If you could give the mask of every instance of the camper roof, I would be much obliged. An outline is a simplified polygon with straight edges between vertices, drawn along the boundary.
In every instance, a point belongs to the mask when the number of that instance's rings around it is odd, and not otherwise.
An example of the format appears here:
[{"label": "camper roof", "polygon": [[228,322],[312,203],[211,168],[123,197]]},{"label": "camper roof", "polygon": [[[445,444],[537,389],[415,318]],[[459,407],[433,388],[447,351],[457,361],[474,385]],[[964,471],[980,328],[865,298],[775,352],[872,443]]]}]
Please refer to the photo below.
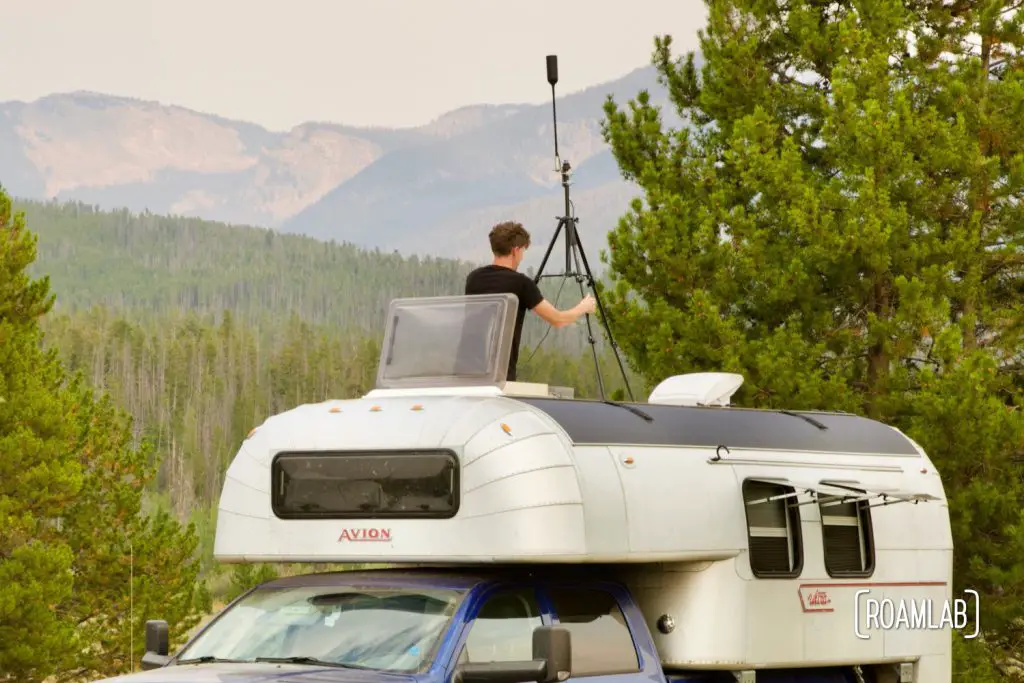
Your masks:
[{"label": "camper roof", "polygon": [[[655,389],[648,404],[566,399],[504,382],[517,306],[513,294],[397,300],[391,303],[376,388],[362,398],[303,405],[270,418],[246,438],[227,473],[219,507],[215,553],[221,561],[342,562],[642,562],[726,558],[740,553],[747,543],[742,481],[751,478],[785,487],[802,504],[838,492],[888,503],[941,499],[942,489],[922,451],[900,431],[879,422],[848,414],[722,408],[743,380],[739,375],[709,373],[669,378]],[[665,519],[697,521],[669,533]]]}]

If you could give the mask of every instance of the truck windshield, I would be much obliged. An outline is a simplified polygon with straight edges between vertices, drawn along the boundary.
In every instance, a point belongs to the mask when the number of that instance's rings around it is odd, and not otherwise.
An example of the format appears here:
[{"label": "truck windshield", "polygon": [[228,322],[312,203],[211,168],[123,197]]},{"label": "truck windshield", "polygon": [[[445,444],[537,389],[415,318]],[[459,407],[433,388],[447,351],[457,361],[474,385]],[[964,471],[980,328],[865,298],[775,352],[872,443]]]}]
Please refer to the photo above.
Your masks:
[{"label": "truck windshield", "polygon": [[216,660],[254,661],[266,659],[305,658],[311,662],[380,670],[411,672],[423,668],[461,599],[463,591],[404,587],[321,585],[257,589],[230,607],[177,656],[177,661]]}]

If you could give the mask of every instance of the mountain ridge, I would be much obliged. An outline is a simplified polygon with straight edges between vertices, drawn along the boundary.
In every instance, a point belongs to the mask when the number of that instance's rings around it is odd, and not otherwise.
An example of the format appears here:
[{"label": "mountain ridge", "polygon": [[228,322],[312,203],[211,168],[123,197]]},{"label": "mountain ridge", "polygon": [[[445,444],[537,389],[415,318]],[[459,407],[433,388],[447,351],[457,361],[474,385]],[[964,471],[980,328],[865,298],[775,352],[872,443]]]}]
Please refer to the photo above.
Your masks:
[{"label": "mountain ridge", "polygon": [[[401,252],[487,259],[485,239],[450,241],[463,228],[486,234],[487,221],[498,215],[523,221],[535,232],[535,244],[553,229],[564,202],[555,165],[550,103],[479,103],[460,106],[416,127],[390,128],[308,120],[283,131],[178,105],[143,98],[80,90],[0,103],[0,183],[13,195],[31,200],[79,201],[106,209],[125,209],[271,228],[281,232]],[[652,65],[633,69],[620,78],[557,96],[559,151],[582,174],[573,177],[575,210],[597,229],[607,231],[627,208],[630,186],[623,180],[601,134],[602,104],[609,93],[621,104],[647,89],[655,101],[666,102]]]}]

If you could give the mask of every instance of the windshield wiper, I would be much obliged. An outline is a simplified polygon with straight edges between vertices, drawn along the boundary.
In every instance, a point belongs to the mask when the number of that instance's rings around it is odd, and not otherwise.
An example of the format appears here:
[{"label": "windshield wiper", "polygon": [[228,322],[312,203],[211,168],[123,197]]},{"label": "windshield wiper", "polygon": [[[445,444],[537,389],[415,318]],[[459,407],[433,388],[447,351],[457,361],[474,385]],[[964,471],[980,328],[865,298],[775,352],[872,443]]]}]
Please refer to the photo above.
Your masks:
[{"label": "windshield wiper", "polygon": [[307,656],[294,656],[290,657],[257,657],[252,661],[259,662],[284,663],[305,664],[327,666],[331,667],[357,669],[365,669],[366,667],[356,665],[326,661]]},{"label": "windshield wiper", "polygon": [[176,664],[208,663],[215,662],[226,662],[237,663],[244,662],[244,660],[221,658],[209,655],[197,657],[197,658],[177,660]]}]

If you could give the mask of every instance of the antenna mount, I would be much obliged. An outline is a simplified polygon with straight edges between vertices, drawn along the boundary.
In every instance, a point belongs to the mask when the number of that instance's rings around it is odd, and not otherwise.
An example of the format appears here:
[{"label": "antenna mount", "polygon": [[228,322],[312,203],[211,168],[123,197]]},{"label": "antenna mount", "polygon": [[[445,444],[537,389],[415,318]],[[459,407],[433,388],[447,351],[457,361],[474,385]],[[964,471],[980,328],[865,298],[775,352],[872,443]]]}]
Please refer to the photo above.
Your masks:
[{"label": "antenna mount", "polygon": [[[555,172],[560,173],[564,194],[564,216],[557,217],[558,223],[535,276],[535,283],[546,277],[575,278],[579,285],[581,296],[585,296],[584,281],[590,289],[596,301],[601,320],[622,374],[623,380],[631,401],[635,401],[617,345],[612,334],[608,316],[596,287],[594,278],[580,241],[577,227],[578,219],[575,215],[569,188],[572,169],[568,160],[561,160],[558,148],[557,121],[555,86],[558,80],[558,55],[548,55],[546,59],[547,79],[551,86],[555,160]],[[565,269],[563,273],[544,274],[545,267],[559,235],[564,227],[565,233]],[[591,346],[601,399],[606,400],[605,389],[589,314],[585,315],[589,341]]]}]

